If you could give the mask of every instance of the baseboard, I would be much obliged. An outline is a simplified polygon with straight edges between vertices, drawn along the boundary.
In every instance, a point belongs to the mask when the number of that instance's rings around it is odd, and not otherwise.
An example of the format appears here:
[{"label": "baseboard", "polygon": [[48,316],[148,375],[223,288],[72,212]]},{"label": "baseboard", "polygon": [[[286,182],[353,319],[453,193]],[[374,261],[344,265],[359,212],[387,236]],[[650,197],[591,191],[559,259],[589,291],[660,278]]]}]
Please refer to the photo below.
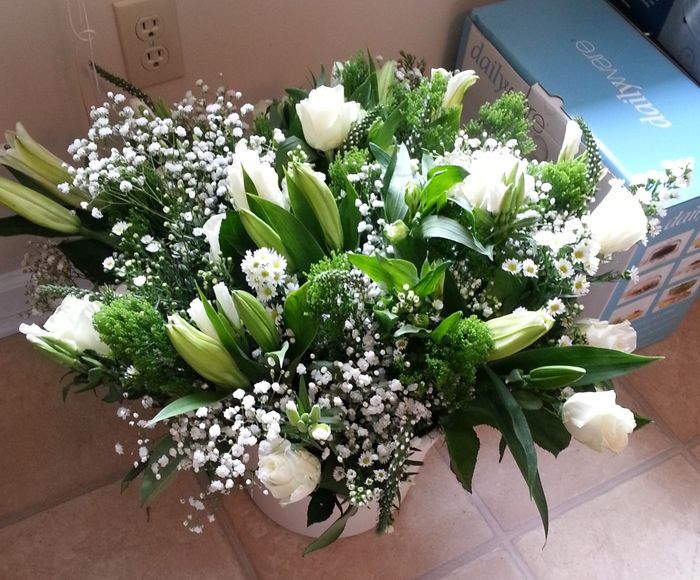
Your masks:
[{"label": "baseboard", "polygon": [[28,308],[26,300],[25,291],[29,276],[20,269],[16,269],[5,273],[0,273],[0,338],[8,336],[17,332],[20,323],[25,321]]}]

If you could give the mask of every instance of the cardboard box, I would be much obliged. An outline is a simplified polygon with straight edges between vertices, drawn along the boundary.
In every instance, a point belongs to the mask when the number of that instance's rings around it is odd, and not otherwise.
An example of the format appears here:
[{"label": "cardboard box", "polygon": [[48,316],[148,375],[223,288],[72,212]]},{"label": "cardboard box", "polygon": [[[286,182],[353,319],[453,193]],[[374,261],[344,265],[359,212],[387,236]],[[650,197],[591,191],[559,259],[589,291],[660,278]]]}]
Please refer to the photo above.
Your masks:
[{"label": "cardboard box", "polygon": [[[581,116],[595,135],[605,165],[612,175],[629,182],[633,175],[662,167],[664,161],[700,157],[700,117],[697,113],[700,89],[605,0],[508,0],[473,10],[464,29],[457,68],[475,70],[481,79],[469,92],[464,106],[468,114],[475,114],[479,106],[511,88],[527,93],[538,159],[557,159],[568,119]],[[638,332],[640,347],[665,338],[675,329],[700,291],[700,189],[695,181],[669,207],[659,235],[652,239],[648,247],[638,247],[618,257],[607,269],[619,270],[638,265],[641,279],[637,286],[626,281],[600,284],[585,298],[585,316],[618,321],[629,318]]]}]

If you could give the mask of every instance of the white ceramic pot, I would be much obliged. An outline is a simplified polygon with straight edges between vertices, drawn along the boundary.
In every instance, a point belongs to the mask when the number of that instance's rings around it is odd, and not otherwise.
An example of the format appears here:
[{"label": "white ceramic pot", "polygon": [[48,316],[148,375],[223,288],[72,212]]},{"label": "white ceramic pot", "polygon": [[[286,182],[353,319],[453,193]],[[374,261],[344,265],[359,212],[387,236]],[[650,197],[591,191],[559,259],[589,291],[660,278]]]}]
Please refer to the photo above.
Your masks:
[{"label": "white ceramic pot", "polygon": [[[252,497],[255,504],[271,519],[284,528],[302,535],[312,537],[318,537],[341,515],[337,507],[334,512],[328,520],[307,527],[307,511],[310,499],[309,497],[283,507],[271,494],[265,495],[263,492],[264,486],[260,485],[253,488]],[[378,503],[374,500],[369,506],[359,509],[357,513],[349,519],[341,537],[353,536],[373,529],[376,525],[378,514]],[[428,452],[438,438],[437,432],[431,432],[417,441],[414,446],[421,450],[411,454],[410,459],[416,461],[423,461]],[[402,483],[400,488],[402,501],[415,481],[415,477]]]}]

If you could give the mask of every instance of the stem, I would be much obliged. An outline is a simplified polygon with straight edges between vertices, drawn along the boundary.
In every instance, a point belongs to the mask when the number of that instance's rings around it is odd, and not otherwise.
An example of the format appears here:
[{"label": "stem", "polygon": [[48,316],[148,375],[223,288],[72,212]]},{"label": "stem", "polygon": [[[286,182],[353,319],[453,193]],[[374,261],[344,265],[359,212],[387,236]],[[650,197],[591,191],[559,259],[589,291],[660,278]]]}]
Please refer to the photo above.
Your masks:
[{"label": "stem", "polygon": [[95,231],[85,228],[81,227],[78,232],[85,237],[99,241],[112,248],[116,249],[118,245],[113,239],[109,233],[105,232]]}]

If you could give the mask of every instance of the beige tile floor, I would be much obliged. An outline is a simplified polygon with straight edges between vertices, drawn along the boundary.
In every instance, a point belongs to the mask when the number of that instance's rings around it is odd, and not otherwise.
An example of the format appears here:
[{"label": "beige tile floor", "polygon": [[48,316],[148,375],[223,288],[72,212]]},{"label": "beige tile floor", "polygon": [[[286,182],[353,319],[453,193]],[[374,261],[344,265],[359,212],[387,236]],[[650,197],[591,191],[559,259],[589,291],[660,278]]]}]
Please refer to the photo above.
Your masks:
[{"label": "beige tile floor", "polygon": [[540,457],[542,479],[550,501],[551,528],[546,547],[538,519],[509,455],[499,464],[497,460],[497,435],[489,429],[481,429],[482,447],[473,497],[460,490],[449,471],[444,447],[439,444],[428,455],[424,469],[404,503],[393,534],[377,539],[370,533],[340,541],[327,550],[302,558],[299,553],[307,540],[278,527],[259,512],[246,495],[232,495],[219,506],[217,522],[208,525],[201,537],[185,531],[182,524],[189,510],[179,500],[199,492],[198,481],[185,476],[162,495],[148,511],[140,509],[134,489],[120,495],[118,483],[130,460],[113,453],[115,441],[133,441],[134,437],[114,415],[114,409],[87,395],[72,397],[64,404],[60,398],[60,370],[32,351],[19,335],[0,341],[0,442],[0,579],[73,580],[228,578],[232,580],[331,577],[335,580],[363,579],[614,580],[700,580],[700,302],[674,336],[646,350],[667,356],[665,361],[619,382],[620,401],[655,419],[655,423],[633,435],[629,448],[621,456],[601,455],[574,444],[556,460],[543,452]]}]

